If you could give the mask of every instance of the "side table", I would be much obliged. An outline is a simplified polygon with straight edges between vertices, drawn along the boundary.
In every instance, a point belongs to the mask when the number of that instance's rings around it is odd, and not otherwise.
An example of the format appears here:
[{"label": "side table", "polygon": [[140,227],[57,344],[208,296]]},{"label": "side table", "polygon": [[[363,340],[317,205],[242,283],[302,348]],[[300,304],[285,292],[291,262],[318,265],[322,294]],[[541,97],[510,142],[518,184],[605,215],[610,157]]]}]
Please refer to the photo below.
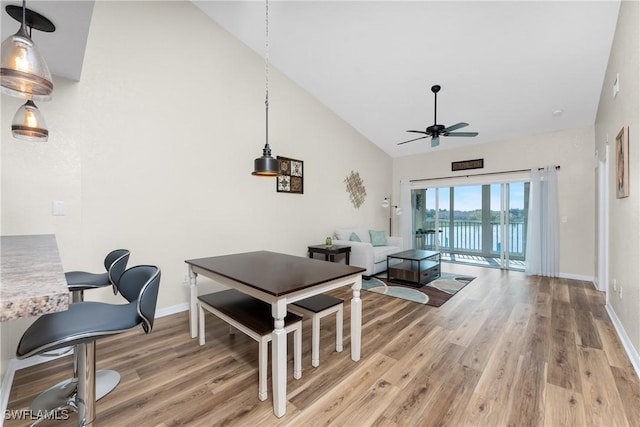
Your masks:
[{"label": "side table", "polygon": [[350,260],[350,256],[351,246],[345,245],[336,245],[328,246],[324,244],[316,245],[308,246],[308,250],[309,258],[314,258],[314,253],[324,254],[325,258],[325,261],[335,262],[335,255],[338,254],[344,253],[346,258],[346,265],[349,265]]}]

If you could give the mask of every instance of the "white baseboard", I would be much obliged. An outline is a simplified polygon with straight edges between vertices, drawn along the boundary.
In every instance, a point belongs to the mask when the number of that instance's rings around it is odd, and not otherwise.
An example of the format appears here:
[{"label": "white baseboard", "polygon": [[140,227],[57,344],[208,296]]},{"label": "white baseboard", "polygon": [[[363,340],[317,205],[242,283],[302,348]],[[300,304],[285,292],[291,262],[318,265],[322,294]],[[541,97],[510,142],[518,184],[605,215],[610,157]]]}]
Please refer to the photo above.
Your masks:
[{"label": "white baseboard", "polygon": [[608,302],[605,307],[613,324],[618,336],[619,337],[637,375],[640,379],[640,356],[637,351],[634,347],[625,330],[611,305]]},{"label": "white baseboard", "polygon": [[156,313],[155,317],[158,318],[164,317],[181,312],[189,310],[189,303],[182,303],[184,304],[180,304],[160,309],[157,310]]},{"label": "white baseboard", "polygon": [[576,280],[592,282],[595,283],[596,281],[594,277],[592,276],[579,275],[566,273],[560,273],[559,276],[561,278]]},{"label": "white baseboard", "polygon": [[0,390],[0,409],[2,412],[2,417],[0,417],[0,427],[2,427],[4,422],[4,417],[5,411],[7,407],[12,383],[16,369],[14,365],[15,365],[16,359],[11,359],[8,364],[8,366],[4,376],[3,376],[1,389]]}]

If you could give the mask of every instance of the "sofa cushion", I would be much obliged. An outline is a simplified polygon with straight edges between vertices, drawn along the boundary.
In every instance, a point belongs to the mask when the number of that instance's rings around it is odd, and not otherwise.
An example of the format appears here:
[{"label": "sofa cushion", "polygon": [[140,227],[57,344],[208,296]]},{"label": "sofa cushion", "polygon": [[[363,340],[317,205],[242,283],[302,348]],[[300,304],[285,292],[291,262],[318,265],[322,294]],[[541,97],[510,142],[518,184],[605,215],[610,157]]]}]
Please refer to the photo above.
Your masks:
[{"label": "sofa cushion", "polygon": [[370,239],[373,246],[387,246],[387,240],[383,231],[369,230]]},{"label": "sofa cushion", "polygon": [[363,228],[345,228],[343,229],[336,229],[335,232],[336,239],[339,240],[349,241],[350,239],[351,233],[355,232],[363,243],[371,243],[370,239],[369,234],[367,229]]},{"label": "sofa cushion", "polygon": [[361,242],[361,240],[359,236],[354,232],[352,232],[349,238],[349,241],[360,242]]}]

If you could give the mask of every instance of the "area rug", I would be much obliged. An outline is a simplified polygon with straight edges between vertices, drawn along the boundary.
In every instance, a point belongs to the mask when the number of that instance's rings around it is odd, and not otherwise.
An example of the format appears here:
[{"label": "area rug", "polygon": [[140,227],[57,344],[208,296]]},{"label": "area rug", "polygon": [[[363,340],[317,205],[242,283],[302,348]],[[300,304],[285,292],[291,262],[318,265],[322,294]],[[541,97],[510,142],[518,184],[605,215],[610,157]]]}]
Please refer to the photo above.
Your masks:
[{"label": "area rug", "polygon": [[386,272],[363,280],[362,289],[369,291],[407,300],[418,303],[438,307],[442,305],[464,287],[476,278],[472,276],[456,275],[442,272],[441,277],[419,288],[408,285],[404,285],[386,281]]}]

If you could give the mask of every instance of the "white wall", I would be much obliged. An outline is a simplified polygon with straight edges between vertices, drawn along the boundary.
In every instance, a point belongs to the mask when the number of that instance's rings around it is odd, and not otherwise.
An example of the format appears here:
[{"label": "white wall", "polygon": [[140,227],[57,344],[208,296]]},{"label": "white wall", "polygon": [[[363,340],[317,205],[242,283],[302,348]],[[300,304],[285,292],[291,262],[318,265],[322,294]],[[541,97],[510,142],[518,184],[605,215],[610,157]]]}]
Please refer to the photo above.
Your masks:
[{"label": "white wall", "polygon": [[[102,261],[107,251],[119,247],[131,249],[130,265],[151,263],[163,269],[158,305],[160,309],[187,303],[188,288],[181,283],[186,269],[184,259],[263,249],[305,256],[307,245],[322,243],[335,227],[365,224],[382,229],[386,226],[385,212],[378,203],[390,190],[392,159],[272,67],[270,75],[270,142],[274,154],[304,160],[304,195],[277,193],[275,179],[252,177],[253,160],[261,155],[265,137],[264,94],[264,60],[223,30],[189,2],[100,2],[95,5],[81,82],[55,79],[54,100],[39,105],[51,130],[48,143],[31,143],[13,139],[10,132],[11,118],[22,102],[3,95],[0,132],[2,139],[2,234],[56,233],[64,269],[103,270]],[[2,350],[2,374],[15,351],[17,340],[29,321],[0,323]],[[343,180],[353,170],[359,172],[368,193],[364,205],[356,210],[349,200]],[[113,302],[122,301],[109,289],[87,292],[85,298]],[[67,215],[53,217],[50,210],[53,199],[66,202]]]},{"label": "white wall", "polygon": [[[609,203],[609,263],[608,291],[610,307],[622,328],[633,349],[631,351],[636,368],[640,372],[640,304],[640,200],[640,125],[639,121],[640,113],[640,56],[640,9],[638,1],[622,1],[617,26],[601,95],[595,128],[596,142],[596,149],[600,158],[604,158],[605,148],[608,140],[610,158],[608,159],[609,167],[610,196]],[[615,149],[615,138],[623,126],[629,126],[629,160],[630,194],[628,198],[617,199],[614,186],[616,170]],[[616,97],[612,97],[612,88],[617,74],[619,75],[620,91]],[[613,290],[613,279],[622,289],[622,296]]]},{"label": "white wall", "polygon": [[[559,165],[558,178],[560,215],[567,217],[567,222],[560,224],[560,274],[566,277],[584,278],[591,279],[594,275],[594,242],[593,231],[595,226],[593,208],[595,198],[594,179],[594,161],[593,157],[594,135],[592,126],[515,139],[455,149],[433,149],[422,155],[394,159],[393,190],[396,195],[399,191],[399,183],[401,179],[413,180],[440,177],[451,177],[484,173],[528,169],[550,165]],[[484,158],[484,168],[460,172],[451,172],[451,162]],[[440,144],[455,144],[455,139],[442,138]]]}]

